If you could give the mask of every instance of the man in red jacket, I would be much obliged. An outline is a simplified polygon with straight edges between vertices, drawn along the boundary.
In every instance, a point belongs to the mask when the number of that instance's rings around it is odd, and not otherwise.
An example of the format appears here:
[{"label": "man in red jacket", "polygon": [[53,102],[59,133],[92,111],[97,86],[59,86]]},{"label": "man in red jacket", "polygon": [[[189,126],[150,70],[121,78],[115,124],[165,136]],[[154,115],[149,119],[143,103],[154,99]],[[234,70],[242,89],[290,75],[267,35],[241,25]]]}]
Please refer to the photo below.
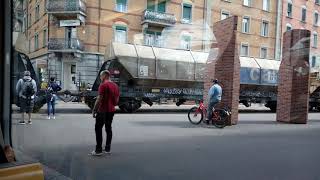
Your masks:
[{"label": "man in red jacket", "polygon": [[111,81],[110,80],[110,72],[106,70],[100,73],[101,84],[100,85],[98,91],[98,96],[96,100],[95,105],[93,109],[93,116],[96,120],[95,126],[96,140],[96,149],[90,153],[92,154],[90,155],[96,156],[100,156],[103,154],[102,145],[103,138],[102,133],[102,129],[105,124],[105,128],[107,136],[105,150],[104,148],[105,153],[110,154],[111,152],[112,130],[112,123],[114,115],[115,110],[115,106],[118,104],[119,98],[119,88],[116,84]]}]

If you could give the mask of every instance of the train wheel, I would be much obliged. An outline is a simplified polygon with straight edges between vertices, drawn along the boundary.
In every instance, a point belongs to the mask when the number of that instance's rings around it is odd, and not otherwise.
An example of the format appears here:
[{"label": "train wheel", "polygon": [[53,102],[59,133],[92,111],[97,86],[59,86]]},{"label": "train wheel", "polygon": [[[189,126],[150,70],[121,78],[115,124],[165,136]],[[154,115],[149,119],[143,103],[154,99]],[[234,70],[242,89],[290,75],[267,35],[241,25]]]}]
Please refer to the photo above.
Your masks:
[{"label": "train wheel", "polygon": [[128,113],[132,113],[137,111],[141,106],[141,101],[131,100],[133,101],[129,101],[122,103],[120,104],[122,105],[119,105],[120,110],[123,112]]},{"label": "train wheel", "polygon": [[276,112],[277,108],[276,106],[272,106],[270,107],[269,107],[271,111],[272,112]]}]

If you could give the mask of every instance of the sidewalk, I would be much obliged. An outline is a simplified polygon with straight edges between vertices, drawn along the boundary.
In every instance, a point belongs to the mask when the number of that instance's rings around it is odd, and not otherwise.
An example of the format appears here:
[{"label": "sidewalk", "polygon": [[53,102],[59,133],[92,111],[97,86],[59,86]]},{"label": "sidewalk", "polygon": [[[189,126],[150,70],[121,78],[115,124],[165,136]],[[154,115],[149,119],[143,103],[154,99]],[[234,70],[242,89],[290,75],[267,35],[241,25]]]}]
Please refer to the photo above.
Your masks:
[{"label": "sidewalk", "polygon": [[[190,105],[183,105],[177,106],[174,104],[164,104],[158,105],[160,104],[154,104],[154,105],[150,107],[150,106],[146,104],[142,104],[141,108],[137,111],[139,112],[146,111],[163,111],[167,110],[172,111],[187,111],[190,109],[194,106],[196,106],[196,104]],[[65,103],[61,101],[60,101],[56,104],[56,108],[59,110],[64,109],[79,109],[86,110],[90,111],[89,107],[84,103],[73,102]],[[261,104],[252,104],[252,106],[250,107],[246,107],[243,105],[239,105],[239,110],[242,111],[269,111],[270,109]],[[46,112],[47,108],[46,105],[40,110],[45,110]],[[119,110],[118,106],[116,109]]]},{"label": "sidewalk", "polygon": [[[149,105],[145,104],[144,103],[138,111],[139,112],[150,112],[154,111],[159,112],[185,112],[192,108],[192,107],[197,105],[193,104],[195,105],[185,105],[177,106],[174,104],[161,104],[163,105],[155,104],[150,107]],[[91,113],[91,111],[87,105],[85,103],[71,102],[66,103],[62,101],[58,101],[56,105],[57,114],[58,113]],[[239,111],[245,112],[264,111],[270,111],[270,109],[265,107],[261,104],[252,104],[252,106],[250,107],[246,107],[243,105],[239,105]],[[45,104],[38,113],[42,114],[46,114],[47,110],[47,106]],[[12,108],[14,113],[18,112],[19,110],[18,106],[13,105]],[[119,109],[117,106],[117,111],[119,111]]]}]

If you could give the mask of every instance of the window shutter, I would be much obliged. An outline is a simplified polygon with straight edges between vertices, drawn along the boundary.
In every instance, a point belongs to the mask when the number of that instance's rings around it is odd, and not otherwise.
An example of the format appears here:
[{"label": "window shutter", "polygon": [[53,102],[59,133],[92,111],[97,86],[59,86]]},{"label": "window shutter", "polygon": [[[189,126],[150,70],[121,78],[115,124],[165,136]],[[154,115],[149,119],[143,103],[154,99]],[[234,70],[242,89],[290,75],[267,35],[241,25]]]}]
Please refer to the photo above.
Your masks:
[{"label": "window shutter", "polygon": [[191,14],[192,6],[188,4],[184,4],[183,7],[183,19],[189,19],[190,21],[191,17]]}]

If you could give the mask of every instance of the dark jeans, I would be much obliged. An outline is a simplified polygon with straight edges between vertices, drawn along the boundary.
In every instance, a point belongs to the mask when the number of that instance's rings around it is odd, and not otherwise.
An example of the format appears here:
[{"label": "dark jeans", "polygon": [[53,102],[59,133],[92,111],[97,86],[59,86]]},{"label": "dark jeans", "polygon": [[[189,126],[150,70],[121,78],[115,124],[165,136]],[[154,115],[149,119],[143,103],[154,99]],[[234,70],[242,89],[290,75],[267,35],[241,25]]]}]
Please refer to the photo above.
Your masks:
[{"label": "dark jeans", "polygon": [[102,142],[103,140],[102,129],[105,124],[106,138],[107,136],[105,150],[108,151],[110,151],[111,147],[112,135],[112,123],[114,115],[114,113],[113,112],[109,112],[107,113],[98,113],[96,117],[95,131],[96,135],[96,152],[101,152],[102,150]]},{"label": "dark jeans", "polygon": [[212,119],[212,114],[214,110],[214,107],[220,102],[218,101],[212,101],[208,103],[207,114],[207,119],[210,120]]},{"label": "dark jeans", "polygon": [[54,116],[55,114],[55,99],[52,99],[52,101],[48,101],[47,104],[47,113],[49,117],[50,115],[51,111]]}]

